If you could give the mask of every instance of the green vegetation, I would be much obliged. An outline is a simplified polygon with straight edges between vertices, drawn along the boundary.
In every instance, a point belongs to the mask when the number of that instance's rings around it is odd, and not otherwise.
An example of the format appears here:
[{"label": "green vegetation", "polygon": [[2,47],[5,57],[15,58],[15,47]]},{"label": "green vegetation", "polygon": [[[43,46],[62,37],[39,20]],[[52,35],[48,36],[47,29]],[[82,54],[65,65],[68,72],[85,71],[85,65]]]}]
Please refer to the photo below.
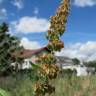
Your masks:
[{"label": "green vegetation", "polygon": [[6,23],[2,23],[1,25],[0,23],[0,75],[2,75],[3,74],[4,75],[3,73],[9,74],[10,72],[12,74],[13,71],[11,67],[10,68],[11,63],[16,62],[17,62],[19,61],[14,59],[13,61],[12,54],[13,52],[17,50],[22,48],[22,47],[18,45],[20,45],[20,41],[14,36],[10,35],[8,31],[9,31],[8,26]]},{"label": "green vegetation", "polygon": [[73,59],[72,60],[74,65],[79,65],[80,63],[79,59],[75,58]]},{"label": "green vegetation", "polygon": [[55,81],[56,91],[56,93],[52,96],[96,96],[96,77],[95,76],[91,76],[90,78],[90,76],[86,77],[74,77],[74,76],[71,78],[67,78],[69,77],[63,78],[60,79],[60,78]]},{"label": "green vegetation", "polygon": [[[49,96],[96,96],[96,77],[94,76],[81,77],[77,77],[73,76],[70,78],[66,76],[67,77],[61,78],[57,78],[57,79],[52,81],[52,85],[53,83],[56,88],[55,93],[54,93],[51,95]],[[15,80],[11,78],[9,80],[8,78],[1,81],[0,82],[0,88],[2,83],[2,89],[6,89],[5,90],[10,92],[12,95],[13,96],[33,96],[33,91],[32,93],[33,85],[32,81],[27,76],[27,79],[25,75],[22,79],[20,78],[17,79],[19,80],[15,82]],[[7,84],[10,83],[9,85]]]},{"label": "green vegetation", "polygon": [[8,92],[4,90],[0,89],[0,96],[10,96],[12,95]]},{"label": "green vegetation", "polygon": [[96,61],[90,61],[88,62],[84,62],[85,66],[90,67],[94,67],[96,70]]},{"label": "green vegetation", "polygon": [[76,76],[77,72],[74,68],[74,70],[68,69],[62,69],[60,72],[60,76],[63,77],[67,77],[65,76],[69,77],[72,76]]}]

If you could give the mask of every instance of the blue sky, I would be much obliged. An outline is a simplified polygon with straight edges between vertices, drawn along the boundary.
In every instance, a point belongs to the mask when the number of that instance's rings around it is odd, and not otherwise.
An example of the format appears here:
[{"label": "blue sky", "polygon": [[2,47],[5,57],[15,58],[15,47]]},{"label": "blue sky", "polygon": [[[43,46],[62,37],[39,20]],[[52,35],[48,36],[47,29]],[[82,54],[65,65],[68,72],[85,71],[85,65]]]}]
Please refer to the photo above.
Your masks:
[{"label": "blue sky", "polygon": [[[15,35],[22,40],[22,42],[26,41],[28,44],[31,43],[39,44],[39,46],[46,45],[47,41],[44,36],[45,36],[46,33],[49,25],[49,20],[50,16],[54,15],[55,12],[59,5],[61,0],[0,0],[0,22],[6,21],[9,25],[10,23],[10,33]],[[71,8],[66,27],[66,31],[64,35],[63,34],[62,39],[64,42],[66,47],[69,44],[75,44],[79,42],[82,43],[86,43],[86,44],[91,41],[94,42],[96,41],[96,4],[96,0],[71,0]]]},{"label": "blue sky", "polygon": [[[71,2],[71,6],[70,15],[69,15],[65,33],[62,37],[62,40],[66,43],[64,44],[79,42],[95,41],[96,40],[95,36],[96,36],[96,4],[95,6],[96,0],[81,0],[81,6],[80,4],[80,0],[75,0],[74,0],[72,1]],[[5,18],[0,19],[0,21],[5,21],[9,23],[9,24],[15,21],[19,21],[20,19],[25,17],[27,16],[31,18],[32,17],[37,17],[38,19],[42,18],[43,19],[49,20],[50,16],[54,15],[55,11],[58,7],[60,3],[61,0],[0,0],[1,1],[0,5],[0,9],[4,11],[4,8],[6,12],[5,17]],[[18,33],[15,32],[16,35],[20,38],[26,37],[31,40],[35,41],[39,41],[42,44],[46,44],[46,41],[44,35],[47,33],[43,32],[31,32],[26,34],[22,32],[23,33],[18,32]],[[88,4],[93,2],[90,2],[93,1],[94,4],[92,5]],[[85,3],[89,1],[90,1],[89,3]],[[11,30],[14,31],[14,30],[15,29]],[[76,1],[77,1],[77,5],[76,2]]]}]

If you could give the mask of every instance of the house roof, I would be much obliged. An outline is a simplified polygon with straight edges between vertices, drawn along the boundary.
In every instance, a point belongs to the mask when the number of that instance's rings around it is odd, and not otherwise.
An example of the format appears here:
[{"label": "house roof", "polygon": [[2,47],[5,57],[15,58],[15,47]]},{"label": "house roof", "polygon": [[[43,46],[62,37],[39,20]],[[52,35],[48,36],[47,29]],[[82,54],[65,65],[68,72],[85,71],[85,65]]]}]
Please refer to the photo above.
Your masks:
[{"label": "house roof", "polygon": [[71,60],[73,59],[63,56],[56,56],[57,58],[57,63],[62,64],[67,63],[71,63],[71,65],[73,61]]},{"label": "house roof", "polygon": [[30,50],[28,49],[24,49],[17,51],[15,51],[12,55],[12,57],[16,57],[25,58],[30,58],[32,55],[37,54],[42,51],[45,50],[50,51],[47,47],[43,47],[39,49]]}]

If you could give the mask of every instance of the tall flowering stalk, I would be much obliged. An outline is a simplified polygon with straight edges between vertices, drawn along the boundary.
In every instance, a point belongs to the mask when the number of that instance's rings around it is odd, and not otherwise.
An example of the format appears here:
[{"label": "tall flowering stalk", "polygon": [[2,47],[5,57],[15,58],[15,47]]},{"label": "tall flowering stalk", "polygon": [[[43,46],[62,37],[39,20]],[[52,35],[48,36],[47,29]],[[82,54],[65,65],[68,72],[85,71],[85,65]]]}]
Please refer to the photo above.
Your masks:
[{"label": "tall flowering stalk", "polygon": [[56,13],[54,17],[53,15],[50,19],[51,19],[50,22],[51,24],[49,29],[46,35],[47,40],[49,40],[49,42],[47,46],[47,47],[50,51],[49,53],[45,53],[40,56],[38,61],[40,65],[39,68],[38,72],[39,76],[38,82],[35,84],[34,93],[35,91],[35,96],[45,96],[46,94],[50,94],[54,92],[55,91],[55,87],[54,87],[50,84],[50,80],[55,79],[57,76],[59,72],[59,68],[56,64],[56,59],[54,55],[54,52],[59,51],[64,47],[64,45],[63,41],[60,40],[60,38],[63,34],[65,32],[65,28],[67,20],[67,18],[69,11],[70,4],[70,0],[63,0],[61,3],[61,4]]}]

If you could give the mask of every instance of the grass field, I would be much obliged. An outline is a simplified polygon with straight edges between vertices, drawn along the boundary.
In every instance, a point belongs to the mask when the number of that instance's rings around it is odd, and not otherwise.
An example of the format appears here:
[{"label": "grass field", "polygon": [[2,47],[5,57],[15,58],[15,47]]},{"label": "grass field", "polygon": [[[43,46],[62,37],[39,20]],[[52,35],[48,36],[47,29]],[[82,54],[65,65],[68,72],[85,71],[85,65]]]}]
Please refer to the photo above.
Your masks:
[{"label": "grass field", "polygon": [[2,89],[0,89],[0,96],[10,96],[12,95],[8,92]]},{"label": "grass field", "polygon": [[[95,76],[79,77],[73,77],[75,76],[71,77],[71,78],[69,77],[59,78],[55,80],[52,81],[52,84],[56,86],[56,92],[50,96],[96,96],[96,78]],[[9,91],[12,95],[13,96],[33,96],[32,93],[32,85],[33,85],[31,81],[27,78],[25,79],[23,79],[15,82],[15,86],[14,87],[12,83],[12,85],[7,83],[5,85],[2,83],[3,85],[1,86],[0,84],[1,87],[7,91]],[[7,78],[7,81],[4,82],[9,82]],[[0,83],[1,85],[1,80]]]},{"label": "grass field", "polygon": [[91,76],[87,77],[73,77],[69,79],[68,77],[66,78],[57,79],[55,82],[56,89],[56,93],[52,96],[96,96],[96,77],[93,76],[89,77]]}]

